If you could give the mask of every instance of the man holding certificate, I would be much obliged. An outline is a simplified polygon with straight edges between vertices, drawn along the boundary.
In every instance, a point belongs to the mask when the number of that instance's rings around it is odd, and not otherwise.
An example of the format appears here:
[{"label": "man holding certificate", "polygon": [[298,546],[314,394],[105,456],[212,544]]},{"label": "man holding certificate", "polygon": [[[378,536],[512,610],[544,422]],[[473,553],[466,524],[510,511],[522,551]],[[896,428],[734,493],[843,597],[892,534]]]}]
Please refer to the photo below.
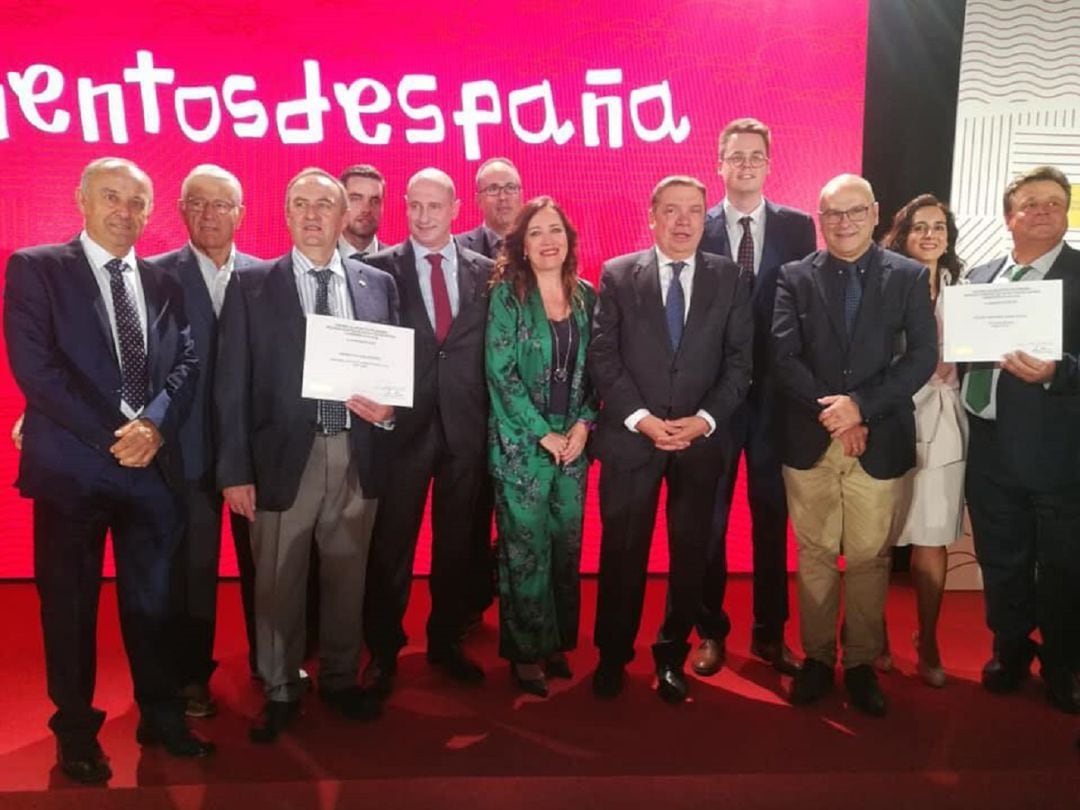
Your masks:
[{"label": "man holding certificate", "polygon": [[351,259],[342,259],[336,248],[347,207],[345,189],[337,179],[320,169],[304,169],[287,186],[285,215],[294,247],[279,259],[237,269],[228,285],[219,325],[219,350],[215,390],[216,429],[220,444],[216,478],[230,509],[252,521],[258,666],[268,697],[263,720],[251,729],[252,742],[270,743],[298,717],[301,686],[298,674],[304,651],[305,593],[312,538],[320,550],[320,696],[331,708],[352,719],[371,719],[380,709],[356,684],[361,646],[361,618],[369,543],[383,474],[382,446],[393,423],[394,409],[365,397],[314,399],[303,397],[306,316],[321,315],[389,325],[399,322],[396,286],[388,274]]},{"label": "man holding certificate", "polygon": [[[1038,654],[1050,702],[1065,713],[1080,712],[1080,521],[1080,253],[1065,244],[1071,189],[1068,179],[1056,168],[1045,166],[1031,170],[1012,181],[1004,193],[1004,217],[1015,243],[1012,254],[971,270],[969,282],[987,284],[1060,280],[1062,287],[1062,349],[1061,359],[1039,359],[1023,351],[1010,352],[997,364],[969,364],[962,383],[961,397],[971,417],[969,457],[965,486],[977,555],[984,579],[988,624],[994,635],[993,657],[982,670],[982,684],[989,692],[1015,692],[1029,675],[1032,659]],[[1041,650],[1029,636],[1038,627],[1042,638]],[[1026,336],[1017,333],[1015,345],[1023,345]]]}]

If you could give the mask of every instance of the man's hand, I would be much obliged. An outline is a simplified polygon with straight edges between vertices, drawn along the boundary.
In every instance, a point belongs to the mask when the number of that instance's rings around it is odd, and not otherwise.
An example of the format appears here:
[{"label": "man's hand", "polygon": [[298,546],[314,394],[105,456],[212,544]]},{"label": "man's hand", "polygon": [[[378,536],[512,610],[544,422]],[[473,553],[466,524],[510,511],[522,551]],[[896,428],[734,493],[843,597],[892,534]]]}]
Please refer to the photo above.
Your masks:
[{"label": "man's hand", "polygon": [[561,464],[564,452],[567,445],[567,438],[562,434],[554,432],[550,432],[539,440],[541,447],[549,453],[556,464]]},{"label": "man's hand", "polygon": [[831,395],[817,399],[817,402],[825,408],[819,415],[819,421],[829,432],[833,438],[839,438],[839,434],[863,423],[861,412],[856,402],[849,395]]},{"label": "man's hand", "polygon": [[588,426],[582,422],[576,422],[575,424],[566,435],[566,443],[562,455],[562,464],[569,464],[573,462],[580,456],[584,449],[589,433]]},{"label": "man's hand", "polygon": [[373,424],[389,422],[394,416],[394,406],[382,405],[368,398],[358,394],[353,394],[345,403],[348,410],[361,419]]},{"label": "man's hand", "polygon": [[852,457],[859,457],[865,452],[868,434],[868,428],[863,425],[858,425],[833,437],[842,443],[845,456]]},{"label": "man's hand", "polygon": [[638,431],[650,439],[659,450],[671,451],[684,449],[689,446],[689,441],[674,438],[679,431],[673,424],[650,414],[639,421],[636,427]]},{"label": "man's hand", "polygon": [[19,415],[12,427],[11,434],[11,439],[17,451],[21,451],[22,447],[23,435],[22,430],[25,414],[25,412]]},{"label": "man's hand", "polygon": [[137,418],[120,427],[114,434],[119,440],[110,447],[110,451],[121,466],[140,468],[146,467],[153,459],[163,443],[163,438],[155,425],[147,419]]},{"label": "man's hand", "polygon": [[256,492],[254,484],[246,484],[227,487],[223,488],[223,496],[231,511],[244,517],[250,522],[254,521],[255,514]]},{"label": "man's hand", "polygon": [[1052,379],[1056,370],[1056,360],[1041,360],[1019,350],[1005,354],[1000,367],[1027,383],[1045,383]]},{"label": "man's hand", "polygon": [[669,443],[682,445],[671,449],[685,449],[696,439],[707,434],[710,428],[709,423],[702,417],[695,415],[678,419],[664,421],[669,428],[673,428],[674,432],[670,434]]}]

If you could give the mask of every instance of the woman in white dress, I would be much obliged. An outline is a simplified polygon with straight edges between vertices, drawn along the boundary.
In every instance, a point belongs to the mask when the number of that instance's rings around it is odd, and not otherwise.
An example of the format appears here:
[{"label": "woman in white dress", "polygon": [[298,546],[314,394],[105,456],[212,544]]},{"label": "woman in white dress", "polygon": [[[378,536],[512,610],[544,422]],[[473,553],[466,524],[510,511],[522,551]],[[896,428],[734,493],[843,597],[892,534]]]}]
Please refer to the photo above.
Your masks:
[{"label": "woman in white dress", "polygon": [[[962,534],[963,490],[968,422],[960,399],[957,374],[954,364],[939,362],[934,374],[914,396],[918,464],[907,480],[908,486],[898,523],[902,528],[895,545],[912,547],[910,569],[916,596],[919,629],[914,638],[918,656],[918,672],[927,685],[942,687],[946,679],[938,647],[937,626],[947,569],[947,546]],[[957,230],[952,212],[933,195],[921,194],[895,214],[891,229],[882,241],[883,246],[926,264],[930,272],[930,292],[935,311],[940,345],[942,324],[941,289],[958,281],[963,266],[955,252]]]}]

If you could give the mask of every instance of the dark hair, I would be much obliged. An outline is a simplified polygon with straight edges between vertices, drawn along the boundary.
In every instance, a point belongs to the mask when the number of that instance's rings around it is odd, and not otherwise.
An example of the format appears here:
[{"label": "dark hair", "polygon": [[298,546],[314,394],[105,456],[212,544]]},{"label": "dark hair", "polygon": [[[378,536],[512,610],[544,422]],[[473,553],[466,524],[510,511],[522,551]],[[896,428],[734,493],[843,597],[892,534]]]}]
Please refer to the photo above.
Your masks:
[{"label": "dark hair", "polygon": [[517,215],[511,228],[505,236],[493,269],[489,287],[504,281],[510,283],[518,300],[523,303],[529,291],[537,286],[536,277],[531,265],[525,257],[525,237],[532,218],[543,209],[549,208],[558,214],[566,231],[567,243],[567,255],[561,271],[563,289],[571,308],[583,303],[578,288],[577,232],[560,206],[550,196],[542,195],[527,201]]},{"label": "dark hair", "polygon": [[705,185],[695,178],[687,175],[669,175],[660,180],[653,189],[650,199],[650,208],[655,209],[662,193],[668,188],[675,186],[685,186],[694,188],[702,194],[703,202],[706,198],[707,192]]},{"label": "dark hair", "polygon": [[373,166],[369,164],[355,164],[345,169],[341,174],[339,178],[343,185],[347,184],[348,180],[353,177],[360,177],[370,179],[379,182],[383,187],[385,192],[385,179],[381,172]]},{"label": "dark hair", "polygon": [[[947,242],[945,251],[938,261],[938,282],[946,286],[957,283],[963,269],[963,263],[956,254],[956,244],[958,233],[954,215],[946,204],[942,202],[932,194],[926,193],[916,197],[901,208],[895,215],[889,230],[881,241],[883,247],[909,257],[907,243],[912,227],[915,214],[919,209],[926,207],[937,207],[946,217]],[[941,274],[942,269],[946,270],[948,274]]]},{"label": "dark hair", "polygon": [[1066,175],[1060,170],[1052,166],[1044,165],[1036,167],[1016,176],[1007,186],[1003,195],[1003,211],[1006,216],[1011,213],[1013,195],[1018,191],[1020,187],[1028,183],[1038,181],[1050,181],[1055,183],[1063,189],[1066,197],[1066,209],[1071,204],[1071,185]]},{"label": "dark hair", "polygon": [[756,118],[745,117],[732,120],[726,125],[719,137],[719,152],[722,159],[726,146],[726,141],[732,136],[738,134],[756,134],[762,137],[764,142],[766,155],[770,153],[771,141],[771,133],[769,127]]}]

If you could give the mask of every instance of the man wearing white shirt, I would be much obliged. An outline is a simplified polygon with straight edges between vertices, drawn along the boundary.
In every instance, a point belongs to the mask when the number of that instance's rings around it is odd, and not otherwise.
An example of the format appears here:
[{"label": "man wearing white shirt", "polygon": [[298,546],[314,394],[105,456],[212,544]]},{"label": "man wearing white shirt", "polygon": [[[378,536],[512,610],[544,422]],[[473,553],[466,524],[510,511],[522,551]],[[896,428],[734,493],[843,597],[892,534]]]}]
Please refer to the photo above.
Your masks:
[{"label": "man wearing white shirt", "polygon": [[381,221],[386,189],[385,177],[375,167],[368,164],[358,164],[346,168],[339,177],[347,192],[348,210],[337,247],[343,258],[350,258],[360,261],[385,249],[389,245],[380,241],[377,235]]}]

